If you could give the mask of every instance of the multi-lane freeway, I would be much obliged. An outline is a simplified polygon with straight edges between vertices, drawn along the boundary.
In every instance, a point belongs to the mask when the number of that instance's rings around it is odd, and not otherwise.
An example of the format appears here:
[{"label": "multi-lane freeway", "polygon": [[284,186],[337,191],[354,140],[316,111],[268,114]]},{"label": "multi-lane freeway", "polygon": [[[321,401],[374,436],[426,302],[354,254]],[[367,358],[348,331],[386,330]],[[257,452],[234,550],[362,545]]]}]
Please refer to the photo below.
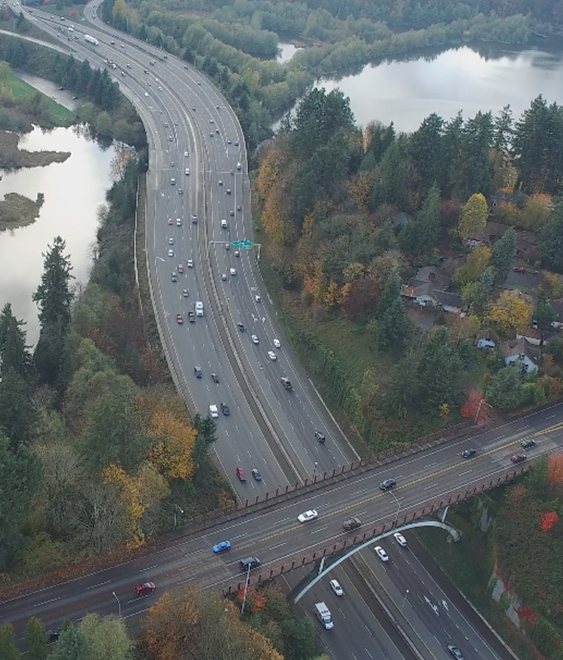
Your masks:
[{"label": "multi-lane freeway", "polygon": [[[272,311],[255,264],[256,252],[236,249],[233,242],[251,238],[250,198],[244,137],[232,109],[214,86],[194,69],[148,45],[103,26],[90,4],[86,14],[95,27],[75,24],[70,35],[67,22],[36,10],[27,17],[67,43],[79,57],[88,58],[94,66],[108,67],[125,94],[135,103],[147,130],[151,165],[148,177],[148,218],[146,250],[153,300],[171,372],[191,409],[206,414],[212,404],[227,403],[232,414],[218,418],[217,457],[241,498],[252,496],[349,462],[355,454],[293,358]],[[33,614],[52,626],[67,616],[80,619],[87,611],[112,612],[118,603],[125,616],[137,616],[165,589],[191,582],[219,588],[238,580],[239,560],[250,555],[260,557],[263,570],[285,558],[298,557],[313,548],[326,547],[342,536],[342,519],[357,514],[367,528],[379,521],[397,518],[400,512],[506,471],[522,437],[537,432],[536,456],[560,446],[558,422],[563,422],[563,408],[556,407],[476,437],[477,457],[465,462],[459,455],[472,442],[450,443],[281,505],[209,529],[197,539],[189,535],[171,542],[154,554],[60,584],[0,602],[0,622],[10,621],[21,627]],[[132,586],[148,578],[159,585],[155,594],[140,599],[133,597]],[[319,511],[318,519],[303,526],[297,522],[297,514],[311,507]],[[215,557],[210,549],[216,542],[228,539],[234,545],[230,552]],[[382,494],[377,485],[386,477],[397,478],[397,490]],[[195,301],[203,302],[204,315],[191,324],[187,314],[195,311]],[[239,483],[234,474],[237,466],[245,468],[249,481]],[[282,375],[292,380],[294,392],[287,392],[280,384]],[[414,578],[406,577],[400,588],[412,583],[412,593],[421,591]],[[359,596],[348,607],[367,614]],[[86,31],[100,40],[97,46],[87,44],[83,38]],[[328,440],[323,445],[315,440],[315,430],[321,430]],[[262,482],[250,478],[251,468],[260,470]],[[194,367],[201,366],[202,378],[195,378]]]}]

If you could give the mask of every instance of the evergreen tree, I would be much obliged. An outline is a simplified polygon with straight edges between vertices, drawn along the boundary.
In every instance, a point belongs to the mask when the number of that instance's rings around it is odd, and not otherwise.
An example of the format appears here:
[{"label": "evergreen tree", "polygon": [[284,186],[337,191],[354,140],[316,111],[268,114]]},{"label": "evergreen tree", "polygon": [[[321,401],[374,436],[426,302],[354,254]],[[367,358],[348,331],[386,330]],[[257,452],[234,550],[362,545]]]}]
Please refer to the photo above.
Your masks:
[{"label": "evergreen tree", "polygon": [[38,305],[39,309],[40,333],[35,352],[35,358],[38,375],[42,382],[51,383],[56,383],[62,367],[65,341],[71,318],[71,303],[73,297],[69,287],[72,267],[68,256],[64,254],[66,245],[62,237],[56,237],[53,244],[44,256],[44,270],[41,283],[32,298]]},{"label": "evergreen tree", "polygon": [[27,379],[31,378],[33,372],[33,368],[31,355],[26,344],[26,336],[23,328],[24,322],[17,320],[12,313],[12,308],[10,303],[7,302],[0,313],[0,374],[5,370],[11,368],[22,377]]},{"label": "evergreen tree", "polygon": [[460,383],[461,365],[457,352],[450,342],[447,327],[441,326],[431,331],[426,340],[422,356],[418,366],[418,375],[424,409],[430,413],[437,414],[441,406],[446,404],[452,407],[458,404],[461,391]]},{"label": "evergreen tree", "polygon": [[474,118],[466,121],[462,129],[461,150],[461,158],[457,168],[452,173],[454,182],[454,191],[459,199],[465,199],[471,194],[477,192],[485,194],[492,192],[493,188],[494,169],[490,154],[492,146],[494,129],[491,112],[486,113],[478,112]]},{"label": "evergreen tree", "polygon": [[72,625],[62,629],[61,635],[58,641],[56,651],[50,656],[50,660],[84,660],[90,656],[90,646],[86,637],[77,626]]},{"label": "evergreen tree", "polygon": [[559,272],[563,272],[563,201],[556,206],[552,219],[541,229],[538,243],[539,245],[539,252],[543,263],[548,267]]},{"label": "evergreen tree", "polygon": [[25,633],[25,640],[27,651],[26,658],[30,660],[46,660],[48,648],[45,630],[43,623],[37,617],[32,617],[28,622]]},{"label": "evergreen tree", "polygon": [[467,284],[462,289],[462,295],[463,301],[470,309],[470,311],[478,316],[483,316],[487,310],[492,297],[494,282],[491,268],[489,266],[482,274],[478,280]]},{"label": "evergreen tree", "polygon": [[496,241],[492,248],[492,263],[494,271],[494,282],[498,285],[504,284],[513,267],[516,251],[517,238],[516,233],[511,226],[501,238]]},{"label": "evergreen tree", "polygon": [[0,381],[0,430],[4,432],[10,441],[11,450],[17,451],[21,446],[30,444],[33,428],[37,420],[36,412],[31,397],[31,389],[29,383],[12,368],[7,369],[2,369],[2,377]]},{"label": "evergreen tree", "polygon": [[[34,455],[29,452],[26,447],[22,447],[15,453],[10,450],[8,440],[5,435],[0,432],[0,570],[4,570],[9,567],[15,552],[20,549],[22,542],[22,536],[21,529],[28,515],[31,499],[38,487],[39,471],[37,460]],[[0,658],[9,657],[2,654],[2,647],[0,642]]]},{"label": "evergreen tree", "polygon": [[550,330],[552,326],[550,325],[556,320],[556,315],[554,310],[546,296],[545,292],[541,291],[540,292],[538,303],[533,316],[541,330]]},{"label": "evergreen tree", "polygon": [[416,410],[420,395],[418,383],[417,366],[417,360],[411,355],[398,362],[389,381],[385,384],[381,394],[381,406],[385,414],[392,417],[405,418],[410,413]]},{"label": "evergreen tree", "polygon": [[389,349],[398,351],[402,349],[409,334],[410,328],[403,301],[401,295],[401,289],[398,276],[395,274],[388,282],[381,296],[378,308],[378,344],[381,350]]},{"label": "evergreen tree", "polygon": [[[22,656],[16,645],[14,631],[12,624],[7,623],[0,626],[0,658],[3,660],[21,660]],[[1,538],[0,543],[1,545]]]},{"label": "evergreen tree", "polygon": [[440,232],[439,218],[440,210],[440,192],[435,184],[430,189],[425,199],[414,223],[408,223],[404,227],[399,235],[399,241],[402,251],[411,254],[428,254],[435,246],[439,238]]},{"label": "evergreen tree", "polygon": [[423,194],[432,187],[436,182],[441,180],[443,151],[444,145],[444,121],[438,114],[434,113],[424,119],[418,130],[413,133],[409,141],[409,154],[421,182],[420,190]]},{"label": "evergreen tree", "polygon": [[374,164],[378,163],[387,149],[394,140],[396,136],[394,125],[392,122],[389,126],[385,126],[379,122],[371,122],[366,129],[366,136],[369,140],[366,150],[366,156],[371,155],[374,160]]}]

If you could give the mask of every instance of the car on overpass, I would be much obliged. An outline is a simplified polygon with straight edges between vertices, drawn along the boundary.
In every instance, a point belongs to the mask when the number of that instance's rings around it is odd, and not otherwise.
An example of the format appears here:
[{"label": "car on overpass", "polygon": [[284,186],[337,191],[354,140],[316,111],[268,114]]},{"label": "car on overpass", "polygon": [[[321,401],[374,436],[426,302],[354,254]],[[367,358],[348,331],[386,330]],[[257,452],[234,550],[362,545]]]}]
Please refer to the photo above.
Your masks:
[{"label": "car on overpass", "polygon": [[389,490],[395,487],[396,485],[396,480],[392,478],[389,478],[380,483],[380,490],[385,491]]},{"label": "car on overpass", "polygon": [[477,453],[475,449],[471,448],[464,450],[461,455],[463,458],[467,459],[476,456]]},{"label": "car on overpass", "polygon": [[303,513],[298,516],[298,520],[300,523],[304,523],[309,522],[317,518],[318,517],[318,513],[316,510],[312,509]]},{"label": "car on overpass", "polygon": [[230,541],[223,541],[218,544],[214,546],[213,547],[213,552],[216,554],[224,552],[230,550],[232,546]]},{"label": "car on overpass", "polygon": [[147,582],[140,584],[135,587],[135,591],[137,596],[143,596],[153,592],[156,588],[156,585],[152,582]]}]

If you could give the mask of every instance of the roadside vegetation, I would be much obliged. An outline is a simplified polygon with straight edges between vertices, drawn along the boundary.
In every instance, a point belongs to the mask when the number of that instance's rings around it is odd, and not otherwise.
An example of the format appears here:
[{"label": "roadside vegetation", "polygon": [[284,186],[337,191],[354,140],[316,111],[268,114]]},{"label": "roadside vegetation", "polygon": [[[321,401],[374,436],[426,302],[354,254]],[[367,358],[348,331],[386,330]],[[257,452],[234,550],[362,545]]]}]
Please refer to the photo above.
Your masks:
[{"label": "roadside vegetation", "polygon": [[[291,108],[317,78],[342,76],[359,72],[367,63],[408,56],[417,51],[493,42],[509,44],[525,44],[534,30],[550,34],[562,20],[561,4],[555,0],[525,6],[517,0],[485,2],[474,0],[421,3],[413,0],[382,2],[307,0],[299,2],[271,2],[263,0],[188,0],[182,3],[175,0],[144,1],[104,0],[100,5],[99,13],[105,21],[194,64],[208,75],[223,91],[239,116],[251,153],[271,132],[271,125]],[[304,46],[288,63],[282,64],[275,61],[281,38]]]}]

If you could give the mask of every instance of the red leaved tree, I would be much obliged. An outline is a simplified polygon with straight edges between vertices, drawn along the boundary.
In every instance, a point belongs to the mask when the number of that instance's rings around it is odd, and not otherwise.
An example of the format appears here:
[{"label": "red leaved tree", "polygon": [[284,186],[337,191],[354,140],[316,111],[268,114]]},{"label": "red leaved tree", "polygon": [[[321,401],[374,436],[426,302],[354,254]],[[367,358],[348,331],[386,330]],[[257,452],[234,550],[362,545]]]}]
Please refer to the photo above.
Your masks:
[{"label": "red leaved tree", "polygon": [[543,531],[548,531],[552,529],[557,523],[559,519],[559,515],[555,512],[550,512],[542,515],[541,518],[541,522],[540,526]]},{"label": "red leaved tree", "polygon": [[489,408],[483,395],[478,389],[473,389],[466,393],[466,401],[461,409],[462,416],[467,419],[474,419],[478,425],[485,425]]}]

